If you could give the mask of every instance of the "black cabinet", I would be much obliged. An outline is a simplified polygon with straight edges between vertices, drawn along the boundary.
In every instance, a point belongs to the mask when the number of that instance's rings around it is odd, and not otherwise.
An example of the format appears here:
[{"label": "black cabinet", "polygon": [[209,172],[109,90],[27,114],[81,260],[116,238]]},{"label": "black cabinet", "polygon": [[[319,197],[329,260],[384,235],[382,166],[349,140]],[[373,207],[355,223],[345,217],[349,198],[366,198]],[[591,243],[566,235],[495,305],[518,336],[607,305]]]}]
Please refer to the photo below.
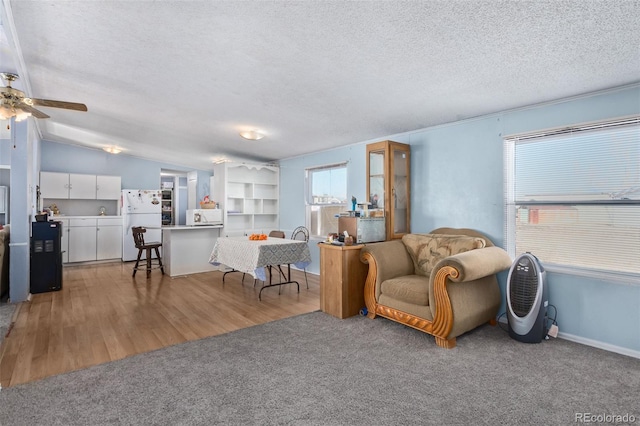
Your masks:
[{"label": "black cabinet", "polygon": [[32,222],[32,231],[30,257],[30,293],[39,293],[58,290],[62,289],[62,254],[61,250],[62,222]]}]

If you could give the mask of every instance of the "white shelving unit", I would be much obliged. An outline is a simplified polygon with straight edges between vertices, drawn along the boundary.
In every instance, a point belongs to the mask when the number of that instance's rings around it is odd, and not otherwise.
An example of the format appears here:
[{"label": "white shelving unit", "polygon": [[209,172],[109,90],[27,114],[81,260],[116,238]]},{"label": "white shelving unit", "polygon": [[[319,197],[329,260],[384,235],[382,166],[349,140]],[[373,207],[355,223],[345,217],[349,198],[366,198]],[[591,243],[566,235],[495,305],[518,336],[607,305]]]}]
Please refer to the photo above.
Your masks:
[{"label": "white shelving unit", "polygon": [[212,193],[214,201],[218,202],[223,210],[224,226],[221,236],[240,236],[255,233],[266,233],[279,228],[279,219],[278,215],[279,205],[279,168],[274,166],[240,163],[223,163],[214,166],[213,187]]}]

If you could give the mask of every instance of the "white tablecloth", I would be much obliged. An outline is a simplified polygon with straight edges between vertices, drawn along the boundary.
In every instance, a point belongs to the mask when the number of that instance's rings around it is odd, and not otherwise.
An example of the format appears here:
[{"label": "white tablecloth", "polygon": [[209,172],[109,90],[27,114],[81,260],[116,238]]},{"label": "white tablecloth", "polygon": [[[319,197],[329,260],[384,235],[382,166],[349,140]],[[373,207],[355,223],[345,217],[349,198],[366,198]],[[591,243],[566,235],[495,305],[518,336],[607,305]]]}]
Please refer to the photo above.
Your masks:
[{"label": "white tablecloth", "polygon": [[255,278],[266,281],[266,266],[273,265],[293,264],[298,268],[303,269],[311,263],[310,253],[307,242],[303,241],[277,238],[269,238],[265,240],[251,240],[246,236],[241,237],[234,237],[218,238],[211,254],[209,262],[214,265],[222,264],[239,271],[251,274]]}]

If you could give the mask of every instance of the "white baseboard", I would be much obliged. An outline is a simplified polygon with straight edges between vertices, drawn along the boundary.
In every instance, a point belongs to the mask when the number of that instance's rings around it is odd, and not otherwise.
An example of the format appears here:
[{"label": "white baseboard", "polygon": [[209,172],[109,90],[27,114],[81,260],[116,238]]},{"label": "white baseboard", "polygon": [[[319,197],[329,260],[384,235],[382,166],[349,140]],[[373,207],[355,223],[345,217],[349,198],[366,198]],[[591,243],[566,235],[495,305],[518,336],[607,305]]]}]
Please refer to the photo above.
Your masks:
[{"label": "white baseboard", "polygon": [[[640,351],[630,349],[595,340],[586,338],[563,332],[559,332],[557,337],[570,341],[604,350],[640,359]],[[509,323],[506,316],[500,318],[499,322],[505,324]]]},{"label": "white baseboard", "polygon": [[630,349],[595,340],[582,337],[574,335],[567,333],[559,332],[558,338],[560,338],[589,346],[624,355],[639,359],[640,359],[640,351]]}]

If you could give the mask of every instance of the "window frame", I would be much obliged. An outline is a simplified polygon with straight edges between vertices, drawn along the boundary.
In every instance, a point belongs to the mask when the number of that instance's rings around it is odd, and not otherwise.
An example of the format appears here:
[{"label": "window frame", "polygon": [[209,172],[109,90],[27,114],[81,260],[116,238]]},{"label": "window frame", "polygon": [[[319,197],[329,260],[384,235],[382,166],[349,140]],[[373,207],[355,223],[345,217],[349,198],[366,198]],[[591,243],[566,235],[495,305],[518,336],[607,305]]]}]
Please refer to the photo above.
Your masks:
[{"label": "window frame", "polygon": [[[617,199],[590,201],[582,202],[570,197],[565,199],[559,198],[557,201],[528,202],[516,199],[516,144],[521,143],[534,143],[553,137],[573,133],[580,135],[586,131],[607,130],[618,127],[622,129],[640,125],[640,116],[635,115],[604,121],[583,123],[572,126],[555,128],[528,133],[508,135],[503,137],[504,189],[504,234],[505,248],[512,258],[516,258],[517,206],[532,206],[593,205],[615,206],[626,205],[632,205],[640,207],[640,199],[622,200]],[[567,275],[580,276],[602,280],[635,285],[640,285],[640,273],[584,267],[576,265],[555,263],[547,261],[542,261],[546,270]],[[638,173],[640,173],[640,165],[638,165]]]},{"label": "window frame", "polygon": [[[345,189],[348,182],[348,161],[343,161],[341,162],[309,167],[305,168],[305,225],[309,230],[311,238],[320,238],[324,239],[328,235],[318,234],[312,225],[312,211],[313,207],[318,207],[322,210],[322,207],[338,207],[342,210],[346,209],[348,205],[346,198],[344,203],[322,203],[314,202],[312,188],[313,180],[312,176],[314,172],[318,172],[326,170],[331,170],[344,169],[345,173]],[[338,228],[337,219],[336,217],[335,224],[335,230],[332,232],[337,232]],[[320,226],[320,230],[324,227]]]}]

